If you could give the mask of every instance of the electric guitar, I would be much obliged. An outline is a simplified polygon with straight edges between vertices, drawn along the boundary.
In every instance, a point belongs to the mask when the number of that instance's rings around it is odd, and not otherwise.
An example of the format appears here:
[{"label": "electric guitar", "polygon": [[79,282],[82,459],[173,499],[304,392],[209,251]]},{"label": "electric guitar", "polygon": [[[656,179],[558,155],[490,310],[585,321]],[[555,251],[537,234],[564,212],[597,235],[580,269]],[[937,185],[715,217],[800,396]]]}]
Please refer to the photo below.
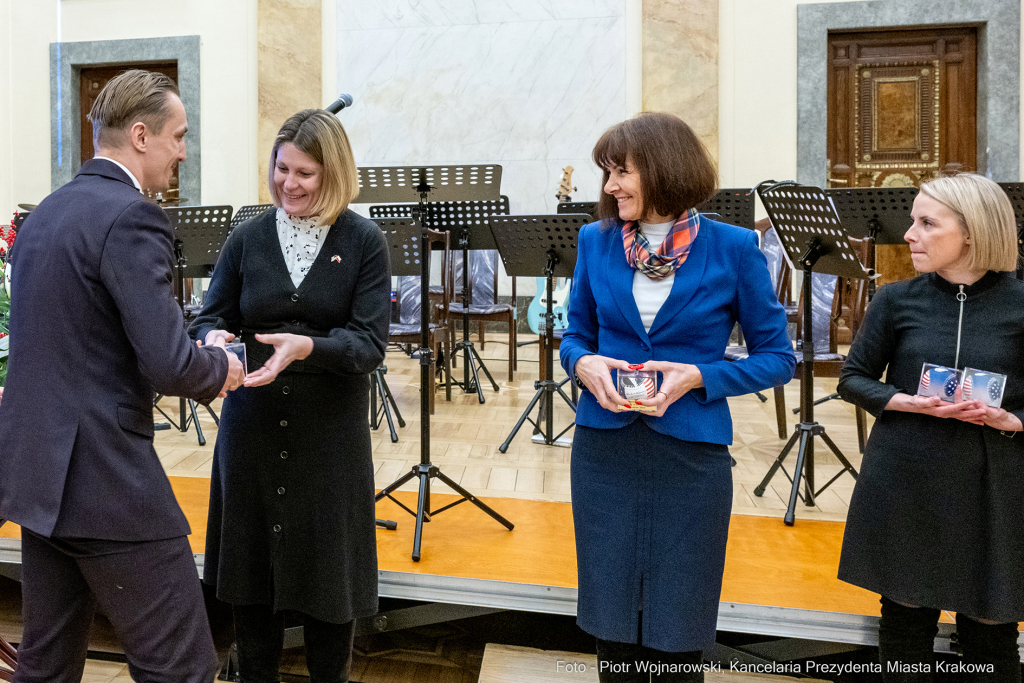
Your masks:
[{"label": "electric guitar", "polygon": [[[539,334],[544,331],[545,318],[547,309],[546,278],[542,277],[536,277],[537,293],[528,308],[528,323],[532,333]],[[567,318],[568,302],[570,288],[569,279],[565,278],[557,278],[555,282],[552,297],[553,315],[554,313],[553,329],[557,330],[566,328],[568,324]],[[577,191],[572,185],[572,174],[575,169],[571,166],[567,166],[563,170],[556,197],[560,203],[571,202],[570,192]]]}]

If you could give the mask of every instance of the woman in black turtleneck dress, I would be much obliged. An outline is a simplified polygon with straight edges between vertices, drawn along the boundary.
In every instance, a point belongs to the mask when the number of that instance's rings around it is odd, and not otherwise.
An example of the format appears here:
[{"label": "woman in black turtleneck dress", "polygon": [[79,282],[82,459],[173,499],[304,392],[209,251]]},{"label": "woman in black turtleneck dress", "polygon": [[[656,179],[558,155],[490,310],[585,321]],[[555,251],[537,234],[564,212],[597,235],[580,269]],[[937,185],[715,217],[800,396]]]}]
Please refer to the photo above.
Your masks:
[{"label": "woman in black turtleneck dress", "polygon": [[[881,594],[882,610],[879,641],[884,681],[931,681],[935,666],[933,644],[940,610],[957,611],[957,628],[965,664],[993,665],[992,675],[972,680],[1020,682],[1021,671],[1017,646],[1017,621],[1024,619],[1024,400],[1024,283],[1002,273],[1017,267],[1016,228],[1011,202],[996,184],[978,175],[965,174],[923,183],[912,212],[913,223],[906,235],[919,278],[883,286],[874,299],[840,377],[839,394],[877,416],[850,506],[838,578]],[[978,401],[943,402],[937,397],[915,396],[924,363],[1007,374],[1002,408],[991,408]]]}]

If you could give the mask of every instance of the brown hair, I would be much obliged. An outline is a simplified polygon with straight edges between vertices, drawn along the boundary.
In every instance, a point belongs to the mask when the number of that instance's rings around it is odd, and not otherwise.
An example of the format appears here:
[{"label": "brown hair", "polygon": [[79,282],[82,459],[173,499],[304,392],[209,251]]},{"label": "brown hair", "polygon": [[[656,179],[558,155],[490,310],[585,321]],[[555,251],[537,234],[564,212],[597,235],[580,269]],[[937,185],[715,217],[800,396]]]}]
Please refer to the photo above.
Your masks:
[{"label": "brown hair", "polygon": [[619,218],[616,199],[603,190],[609,179],[609,167],[625,166],[628,157],[639,176],[641,185],[641,215],[677,216],[711,198],[717,190],[717,173],[707,149],[689,126],[677,116],[660,112],[645,112],[609,128],[598,141],[591,157],[603,171],[602,187],[597,212],[600,220]]},{"label": "brown hair", "polygon": [[107,147],[119,148],[125,141],[123,134],[137,122],[142,122],[156,134],[160,134],[171,115],[168,99],[169,93],[180,97],[178,88],[172,79],[163,74],[134,69],[121,73],[106,84],[99,94],[88,115],[88,119],[93,125],[94,148]]},{"label": "brown hair", "polygon": [[963,267],[973,270],[1011,271],[1016,269],[1018,256],[1017,225],[1013,207],[1004,190],[995,182],[975,173],[961,173],[928,180],[920,185],[920,192],[939,202],[953,212],[963,233],[969,241],[969,249]]},{"label": "brown hair", "polygon": [[320,225],[332,225],[338,217],[359,194],[358,176],[353,154],[346,134],[340,121],[331,113],[322,109],[306,109],[290,117],[282,126],[276,138],[271,152],[269,172],[269,186],[274,205],[281,206],[274,179],[278,151],[282,145],[289,142],[320,165],[322,169],[320,194],[312,210],[312,215],[320,215]]}]

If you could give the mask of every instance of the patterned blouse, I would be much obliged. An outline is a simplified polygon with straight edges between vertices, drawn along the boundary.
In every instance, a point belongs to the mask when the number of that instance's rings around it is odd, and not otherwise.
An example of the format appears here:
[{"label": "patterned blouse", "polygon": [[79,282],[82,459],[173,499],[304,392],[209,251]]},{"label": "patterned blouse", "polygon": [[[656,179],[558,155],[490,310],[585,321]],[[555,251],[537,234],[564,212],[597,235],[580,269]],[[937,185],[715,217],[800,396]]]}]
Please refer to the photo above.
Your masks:
[{"label": "patterned blouse", "polygon": [[303,218],[289,215],[281,208],[277,208],[276,217],[277,232],[285,262],[295,288],[300,285],[311,267],[325,241],[330,225],[321,226],[317,224],[320,217],[316,216]]}]

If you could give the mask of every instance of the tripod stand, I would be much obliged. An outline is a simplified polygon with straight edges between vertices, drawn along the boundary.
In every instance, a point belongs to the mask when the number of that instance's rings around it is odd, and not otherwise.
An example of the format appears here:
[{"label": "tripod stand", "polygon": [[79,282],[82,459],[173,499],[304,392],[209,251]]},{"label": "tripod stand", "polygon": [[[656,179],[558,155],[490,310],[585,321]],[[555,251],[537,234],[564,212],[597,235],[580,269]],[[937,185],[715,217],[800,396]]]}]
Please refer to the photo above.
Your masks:
[{"label": "tripod stand", "polygon": [[[818,272],[861,279],[870,275],[859,262],[848,241],[832,204],[821,189],[789,182],[757,187],[757,191],[776,230],[795,267],[804,269],[802,289],[804,322],[802,346],[800,423],[764,478],[753,492],[760,497],[780,467],[793,484],[784,520],[785,524],[791,526],[795,523],[795,508],[798,495],[807,506],[813,506],[815,496],[819,495],[847,471],[856,479],[857,472],[813,416],[814,340],[812,317],[812,273],[817,265]],[[840,472],[816,491],[814,483],[814,437],[821,438],[844,467]],[[783,462],[798,440],[799,446],[794,474],[791,478],[783,467]],[[805,493],[800,497],[801,477],[805,483]]]},{"label": "tripod stand", "polygon": [[[546,445],[564,445],[565,439],[560,439],[575,423],[571,424],[556,435],[553,424],[553,399],[556,392],[575,413],[576,406],[553,377],[554,322],[553,303],[553,283],[555,277],[571,277],[575,268],[578,234],[581,227],[592,220],[586,213],[530,216],[492,216],[489,222],[507,273],[511,276],[533,277],[542,274],[546,277],[545,350],[545,380],[535,382],[536,393],[499,449],[504,454],[520,428],[528,420],[539,432],[537,442]],[[531,418],[531,411],[540,402],[540,415],[537,422]]]},{"label": "tripod stand", "polygon": [[[392,268],[415,263],[419,266],[421,293],[421,334],[419,354],[421,373],[421,462],[376,495],[376,501],[388,498],[405,510],[416,517],[412,557],[413,561],[420,562],[423,525],[435,515],[458,504],[469,501],[508,529],[513,530],[514,525],[447,476],[430,461],[430,427],[429,394],[431,383],[431,351],[429,341],[429,266],[430,244],[428,232],[431,223],[430,200],[485,200],[498,198],[501,173],[501,166],[444,167],[419,167],[359,168],[360,196],[363,202],[382,203],[418,201],[417,214],[420,220],[400,219],[389,221],[393,225],[404,224],[406,230],[415,226],[421,228],[421,238],[418,252],[407,243],[401,250],[392,249]],[[430,482],[437,477],[462,497],[458,500],[433,511],[430,506]],[[419,479],[418,505],[415,512],[392,496],[395,491],[413,478]]]},{"label": "tripod stand", "polygon": [[[204,277],[209,275],[216,263],[230,229],[232,206],[209,206],[205,207],[164,208],[174,230],[175,280],[176,298],[184,315],[185,309],[184,281],[186,277]],[[206,440],[199,422],[196,401],[179,397],[179,421],[175,422],[158,404],[164,396],[158,395],[154,401],[154,406],[173,427],[184,433],[193,425],[196,431],[199,446],[206,446]],[[219,426],[219,419],[208,404],[205,408]],[[186,276],[186,269],[191,265],[195,270]]]}]

